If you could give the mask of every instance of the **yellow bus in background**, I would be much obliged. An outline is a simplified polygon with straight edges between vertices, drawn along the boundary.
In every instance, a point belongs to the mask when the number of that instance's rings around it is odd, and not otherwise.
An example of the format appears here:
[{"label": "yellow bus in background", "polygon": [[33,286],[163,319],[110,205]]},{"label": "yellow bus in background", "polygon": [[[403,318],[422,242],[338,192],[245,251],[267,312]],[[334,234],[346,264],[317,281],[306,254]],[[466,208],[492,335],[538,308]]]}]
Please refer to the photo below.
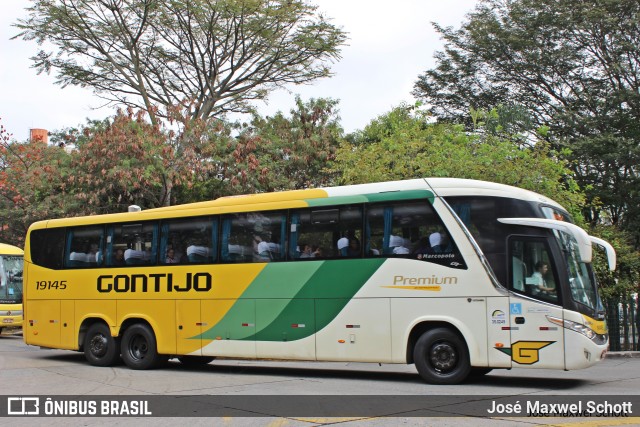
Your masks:
[{"label": "yellow bus in background", "polygon": [[122,359],[131,369],[149,369],[176,357],[184,364],[210,363],[215,357],[385,363],[414,363],[423,380],[437,384],[456,384],[470,375],[483,375],[492,369],[517,367],[565,370],[587,368],[603,359],[608,345],[607,329],[592,266],[592,245],[606,247],[610,268],[615,268],[615,253],[608,243],[588,235],[559,204],[539,194],[504,185],[472,180],[430,178],[229,197],[204,202],[124,213],[42,221],[30,226],[25,245],[25,343],[43,347],[83,351],[88,362],[96,366],[110,366]]},{"label": "yellow bus in background", "polygon": [[0,243],[0,332],[6,328],[18,328],[22,327],[23,319],[23,250],[17,247],[7,244]]}]

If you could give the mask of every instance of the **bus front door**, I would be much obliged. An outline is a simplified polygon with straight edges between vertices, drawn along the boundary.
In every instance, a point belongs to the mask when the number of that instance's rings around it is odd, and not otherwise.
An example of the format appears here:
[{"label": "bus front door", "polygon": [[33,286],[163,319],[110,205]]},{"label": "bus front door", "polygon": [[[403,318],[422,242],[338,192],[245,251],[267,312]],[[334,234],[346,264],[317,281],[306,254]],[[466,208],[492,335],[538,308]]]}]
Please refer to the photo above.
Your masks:
[{"label": "bus front door", "polygon": [[509,310],[511,337],[511,346],[509,350],[514,367],[522,367],[560,369],[565,369],[564,352],[564,343],[563,328],[551,323],[547,317],[562,318],[562,308],[557,306],[542,304],[538,301],[513,295],[510,299]]},{"label": "bus front door", "polygon": [[557,271],[546,239],[541,237],[517,236],[510,238],[510,268],[511,274],[509,308],[509,326],[511,333],[511,347],[502,351],[510,353],[514,367],[565,369],[563,328],[549,319],[563,319],[563,310],[559,302]]}]

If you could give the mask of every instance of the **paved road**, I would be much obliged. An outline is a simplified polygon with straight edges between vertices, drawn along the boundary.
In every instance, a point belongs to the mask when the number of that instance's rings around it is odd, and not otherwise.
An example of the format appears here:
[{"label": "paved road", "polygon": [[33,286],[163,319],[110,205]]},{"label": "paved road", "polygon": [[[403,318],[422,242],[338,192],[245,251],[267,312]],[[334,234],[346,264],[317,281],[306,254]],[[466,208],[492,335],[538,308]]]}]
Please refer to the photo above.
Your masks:
[{"label": "paved road", "polygon": [[[591,398],[633,395],[634,401],[640,398],[640,358],[611,358],[590,369],[570,372],[559,371],[514,369],[509,371],[495,371],[484,377],[456,386],[436,386],[423,383],[412,365],[388,365],[349,363],[325,363],[219,360],[199,369],[186,369],[177,362],[171,362],[166,368],[152,371],[133,371],[123,365],[110,368],[97,368],[88,365],[81,353],[41,349],[24,345],[20,335],[5,334],[0,337],[0,384],[3,390],[0,395],[22,396],[45,395],[102,396],[106,395],[150,397],[157,396],[199,396],[206,404],[208,395],[225,396],[257,396],[250,399],[278,399],[289,402],[296,396],[340,396],[348,406],[353,396],[389,396],[388,400],[423,398],[435,403],[438,399],[459,399],[469,406],[474,402],[490,400],[492,396],[509,396],[522,402],[544,400],[545,396],[566,396],[570,400],[576,396]],[[26,419],[8,418],[0,419],[0,426],[35,425],[65,426],[70,425],[135,425],[174,426],[178,424],[240,426],[307,426],[340,424],[345,427],[361,425],[374,426],[416,426],[420,425],[497,427],[517,425],[596,426],[640,425],[640,418],[617,417],[603,418],[514,418],[504,415],[465,417],[443,417],[418,418],[401,412],[394,417],[365,416],[355,417],[309,418],[296,416],[276,417],[247,417],[247,411],[240,417],[196,418],[46,418]],[[459,407],[449,406],[442,414],[455,413]],[[269,414],[254,408],[259,415]],[[639,405],[633,414],[640,414]]]}]

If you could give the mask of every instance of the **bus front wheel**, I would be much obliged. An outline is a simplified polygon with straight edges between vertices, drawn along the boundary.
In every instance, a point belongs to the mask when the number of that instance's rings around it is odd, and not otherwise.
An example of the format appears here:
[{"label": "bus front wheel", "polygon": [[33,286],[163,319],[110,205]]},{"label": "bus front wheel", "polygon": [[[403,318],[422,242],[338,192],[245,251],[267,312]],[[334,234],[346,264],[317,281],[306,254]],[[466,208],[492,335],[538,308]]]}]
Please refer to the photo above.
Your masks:
[{"label": "bus front wheel", "polygon": [[469,374],[471,368],[468,351],[465,342],[458,334],[447,328],[434,328],[423,333],[416,343],[414,350],[414,362],[421,377],[427,382],[433,384],[456,384],[464,381]]},{"label": "bus front wheel", "polygon": [[158,354],[156,337],[153,331],[148,325],[139,323],[130,326],[125,331],[122,336],[121,348],[122,358],[126,365],[131,369],[140,370],[149,369],[158,366],[166,357]]},{"label": "bus front wheel", "polygon": [[85,357],[90,364],[96,366],[106,367],[114,365],[118,361],[120,354],[118,341],[113,338],[107,325],[103,323],[94,323],[89,328],[85,336],[83,346]]}]

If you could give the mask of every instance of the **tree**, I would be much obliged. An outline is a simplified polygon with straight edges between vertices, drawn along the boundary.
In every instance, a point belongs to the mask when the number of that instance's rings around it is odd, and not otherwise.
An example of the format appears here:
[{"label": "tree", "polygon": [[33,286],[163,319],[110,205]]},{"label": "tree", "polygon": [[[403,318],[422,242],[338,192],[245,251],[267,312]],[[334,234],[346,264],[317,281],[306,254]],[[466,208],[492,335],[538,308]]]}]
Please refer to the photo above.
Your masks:
[{"label": "tree", "polygon": [[536,145],[522,144],[520,135],[504,136],[487,127],[486,122],[499,121],[495,110],[482,113],[476,112],[476,127],[473,132],[467,132],[463,125],[444,123],[432,123],[429,114],[413,106],[402,105],[372,121],[364,130],[352,136],[352,142],[342,144],[337,154],[334,170],[338,175],[340,183],[347,184],[426,177],[453,177],[486,180],[520,187],[541,193],[559,202],[573,213],[578,213],[584,200],[567,166],[541,137]]},{"label": "tree", "polygon": [[559,0],[544,2],[532,0],[482,0],[459,29],[436,27],[445,41],[445,49],[435,54],[436,66],[420,76],[413,93],[429,105],[432,113],[438,118],[460,120],[465,118],[470,108],[489,109],[493,106],[519,104],[529,110],[537,126],[549,126],[548,138],[556,148],[567,147],[571,149],[569,159],[577,181],[586,192],[589,202],[582,213],[593,224],[605,221],[636,231],[636,244],[640,245],[639,189],[640,139],[640,41],[640,3],[630,0],[581,1]]},{"label": "tree", "polygon": [[263,118],[255,115],[250,127],[243,137],[256,136],[267,145],[259,144],[257,158],[261,167],[261,173],[269,173],[268,183],[263,179],[263,183],[267,184],[264,190],[271,191],[289,189],[301,189],[331,185],[333,176],[327,169],[335,159],[335,153],[341,141],[343,132],[339,124],[338,101],[326,98],[313,99],[303,102],[298,95],[295,100],[295,108],[291,109],[289,117],[280,112],[271,117]]},{"label": "tree", "polygon": [[211,157],[213,148],[208,139],[202,137],[209,125],[201,121],[189,121],[181,133],[165,132],[145,121],[145,114],[140,111],[135,113],[130,109],[125,113],[120,111],[113,119],[93,123],[76,133],[72,141],[75,147],[71,155],[71,166],[73,173],[67,178],[74,197],[82,202],[82,209],[74,214],[110,213],[126,211],[129,205],[136,204],[146,208],[167,206],[174,186],[190,187],[215,168]]},{"label": "tree", "polygon": [[64,216],[68,210],[73,210],[77,203],[69,194],[66,179],[68,172],[69,156],[65,151],[55,146],[49,146],[42,141],[18,142],[12,139],[11,134],[0,124],[0,219],[0,241],[22,246],[29,225],[35,221]]},{"label": "tree", "polygon": [[343,133],[340,126],[337,108],[338,101],[323,98],[304,101],[296,97],[296,107],[290,110],[288,117],[280,111],[271,117],[264,117],[254,114],[250,123],[227,124],[227,130],[209,135],[210,144],[215,147],[213,157],[217,168],[211,173],[211,179],[206,183],[208,198],[230,194],[265,192],[324,186],[332,184],[333,175],[326,168],[332,164]]},{"label": "tree", "polygon": [[49,52],[42,50],[33,58],[35,68],[40,72],[56,71],[57,84],[89,87],[108,101],[142,109],[150,115],[152,124],[158,125],[158,118],[168,118],[170,106],[181,106],[184,118],[205,119],[228,112],[245,112],[250,110],[250,101],[264,99],[272,88],[291,83],[307,83],[330,74],[328,64],[339,59],[339,49],[346,39],[345,33],[333,25],[305,0],[34,0],[26,19],[18,20],[19,38],[53,46],[54,51]]}]

